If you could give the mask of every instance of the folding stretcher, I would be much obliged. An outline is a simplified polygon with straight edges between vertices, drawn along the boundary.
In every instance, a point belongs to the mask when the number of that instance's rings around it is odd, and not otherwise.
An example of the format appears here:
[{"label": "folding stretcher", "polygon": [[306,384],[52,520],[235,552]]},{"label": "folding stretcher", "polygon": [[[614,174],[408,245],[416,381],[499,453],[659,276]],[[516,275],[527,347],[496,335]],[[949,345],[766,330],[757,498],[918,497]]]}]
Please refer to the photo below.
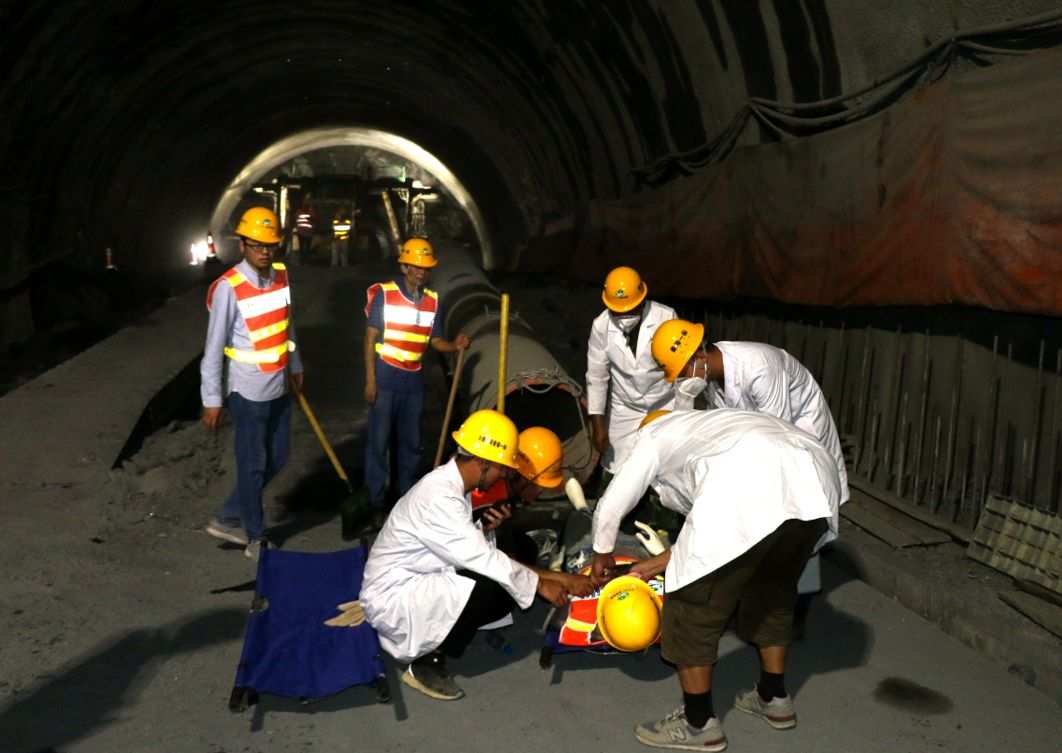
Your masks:
[{"label": "folding stretcher", "polygon": [[374,685],[379,703],[390,701],[390,691],[377,635],[367,621],[353,627],[336,627],[323,624],[337,615],[337,606],[358,598],[367,552],[365,545],[329,553],[303,553],[263,547],[258,564],[256,589],[248,619],[243,647],[229,703],[230,710],[238,712],[257,702],[259,693],[304,699],[315,699],[335,694],[355,685]]}]

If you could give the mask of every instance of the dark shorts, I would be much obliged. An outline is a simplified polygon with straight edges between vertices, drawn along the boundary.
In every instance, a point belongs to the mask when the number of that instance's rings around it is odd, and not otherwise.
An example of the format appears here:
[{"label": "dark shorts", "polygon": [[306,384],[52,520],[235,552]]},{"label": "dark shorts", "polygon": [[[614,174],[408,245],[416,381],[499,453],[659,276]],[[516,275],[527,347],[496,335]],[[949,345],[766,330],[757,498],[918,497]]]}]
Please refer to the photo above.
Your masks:
[{"label": "dark shorts", "polygon": [[798,579],[816,544],[827,529],[826,519],[812,521],[789,520],[738,558],[676,591],[668,593],[664,601],[661,649],[665,659],[677,665],[704,666],[714,664],[717,658],[718,644],[729,619],[737,609],[736,630],[742,639],[760,646],[784,646],[790,643]]}]

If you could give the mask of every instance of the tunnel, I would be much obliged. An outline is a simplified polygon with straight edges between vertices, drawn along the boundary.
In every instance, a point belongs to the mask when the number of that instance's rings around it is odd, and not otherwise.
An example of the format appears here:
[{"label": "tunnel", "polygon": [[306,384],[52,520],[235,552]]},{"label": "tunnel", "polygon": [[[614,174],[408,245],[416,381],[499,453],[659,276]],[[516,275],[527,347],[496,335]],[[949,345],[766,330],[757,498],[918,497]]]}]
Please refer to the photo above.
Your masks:
[{"label": "tunnel", "polygon": [[[208,285],[240,257],[236,226],[246,208],[267,205],[280,215],[310,399],[350,478],[337,476],[297,408],[293,477],[274,497],[285,542],[331,548],[336,500],[360,488],[367,420],[362,338],[368,285],[395,276],[394,257],[404,238],[428,235],[442,258],[436,275],[445,337],[474,336],[462,376],[451,353],[427,354],[423,456],[454,449],[447,432],[471,410],[499,405],[500,294],[511,294],[510,369],[500,392],[518,428],[544,422],[557,430],[570,456],[565,471],[594,490],[603,478],[589,437],[585,378],[587,338],[608,270],[627,264],[642,273],[651,298],[706,326],[709,340],[767,342],[804,363],[825,395],[841,438],[855,503],[845,525],[861,545],[845,551],[837,594],[860,577],[1006,667],[1005,677],[1062,699],[1056,640],[1021,622],[1000,599],[1024,588],[1057,594],[1062,483],[1062,99],[1062,11],[1057,0],[421,0],[31,1],[0,6],[0,470],[12,527],[0,564],[21,573],[0,595],[33,596],[0,616],[21,641],[53,618],[43,611],[60,588],[84,608],[97,583],[115,584],[115,605],[136,598],[90,628],[54,630],[62,679],[93,686],[112,651],[132,646],[146,677],[161,656],[187,667],[182,682],[204,670],[183,639],[177,595],[203,612],[253,587],[196,538],[234,463],[228,434],[203,438],[199,389]],[[0,698],[0,722],[14,721],[27,751],[66,749],[81,736],[105,735],[108,750],[151,747],[107,729],[117,707],[135,705],[136,672],[116,673],[66,733],[39,730],[32,705],[62,697],[32,656],[13,669],[12,693],[39,682],[28,701]],[[826,615],[841,661],[869,628],[835,609]],[[327,261],[333,225],[351,210],[350,266],[339,270]],[[321,216],[301,267],[293,253],[297,212],[312,202]],[[954,735],[970,747],[989,737],[990,710]],[[540,525],[553,525],[567,502],[559,488],[541,506]],[[1023,525],[1037,533],[1001,554],[999,540]],[[426,224],[413,229],[414,200],[429,199]],[[859,710],[882,730],[892,729],[878,706]],[[183,685],[190,709],[208,695]],[[643,666],[622,679],[662,679]],[[84,568],[64,568],[56,552],[66,552]],[[1022,725],[1023,734],[1046,728],[1039,717]],[[443,427],[452,385],[456,411]],[[922,686],[892,677],[886,687]],[[572,716],[593,717],[574,700]]]}]

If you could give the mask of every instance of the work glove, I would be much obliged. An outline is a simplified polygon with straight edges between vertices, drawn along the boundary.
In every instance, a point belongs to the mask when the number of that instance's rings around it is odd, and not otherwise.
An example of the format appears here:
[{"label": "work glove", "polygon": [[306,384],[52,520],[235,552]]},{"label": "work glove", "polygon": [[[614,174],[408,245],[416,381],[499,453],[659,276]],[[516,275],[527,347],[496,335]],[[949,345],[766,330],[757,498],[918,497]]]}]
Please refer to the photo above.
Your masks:
[{"label": "work glove", "polygon": [[566,482],[564,487],[566,495],[575,510],[584,510],[588,508],[581,484],[576,478],[572,477]]},{"label": "work glove", "polygon": [[663,543],[654,529],[647,524],[640,521],[635,521],[634,525],[639,529],[634,535],[641,543],[646,550],[651,556],[655,556],[665,551],[667,547]]},{"label": "work glove", "polygon": [[365,621],[365,614],[359,600],[354,600],[337,605],[340,614],[325,621],[324,624],[328,626],[339,627],[357,627]]}]

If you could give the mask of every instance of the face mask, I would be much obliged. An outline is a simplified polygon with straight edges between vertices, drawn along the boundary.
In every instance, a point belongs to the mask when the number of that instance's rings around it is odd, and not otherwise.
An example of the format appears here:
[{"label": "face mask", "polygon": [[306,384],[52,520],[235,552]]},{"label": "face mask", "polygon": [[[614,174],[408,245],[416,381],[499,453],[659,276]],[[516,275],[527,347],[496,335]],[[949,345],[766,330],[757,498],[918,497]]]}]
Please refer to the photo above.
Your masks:
[{"label": "face mask", "polygon": [[686,379],[677,380],[676,387],[677,393],[692,400],[701,394],[707,388],[707,381],[701,377],[691,377]]},{"label": "face mask", "polygon": [[628,334],[638,326],[641,320],[641,314],[637,315],[615,316],[612,319],[624,334]]}]

